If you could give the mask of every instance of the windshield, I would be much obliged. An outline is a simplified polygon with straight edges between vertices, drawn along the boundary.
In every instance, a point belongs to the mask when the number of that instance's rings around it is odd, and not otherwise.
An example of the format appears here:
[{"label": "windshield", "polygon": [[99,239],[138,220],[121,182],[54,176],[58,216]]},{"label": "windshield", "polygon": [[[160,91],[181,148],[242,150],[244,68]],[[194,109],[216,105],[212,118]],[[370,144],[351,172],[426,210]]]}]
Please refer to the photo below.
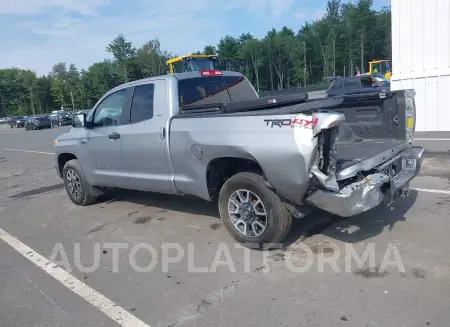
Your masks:
[{"label": "windshield", "polygon": [[187,58],[183,60],[184,66],[184,71],[187,72],[197,71],[206,70],[211,70],[215,69],[214,65],[214,61],[210,58]]},{"label": "windshield", "polygon": [[179,81],[179,96],[180,106],[189,106],[224,103],[234,101],[241,101],[257,99],[258,97],[251,84],[242,76],[210,76],[208,77],[199,77],[188,79],[183,79]]},{"label": "windshield", "polygon": [[381,73],[379,74],[384,74],[391,71],[390,68],[390,64],[388,61],[384,61],[382,62],[374,63],[373,65],[373,69],[372,73],[374,74]]}]

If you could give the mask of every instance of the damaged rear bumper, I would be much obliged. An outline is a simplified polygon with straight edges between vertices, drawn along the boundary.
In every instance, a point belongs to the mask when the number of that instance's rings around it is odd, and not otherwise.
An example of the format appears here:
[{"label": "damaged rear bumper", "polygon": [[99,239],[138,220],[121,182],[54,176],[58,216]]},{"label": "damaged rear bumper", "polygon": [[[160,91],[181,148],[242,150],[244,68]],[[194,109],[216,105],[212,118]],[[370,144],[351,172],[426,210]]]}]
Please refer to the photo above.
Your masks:
[{"label": "damaged rear bumper", "polygon": [[344,187],[337,192],[325,190],[317,190],[306,198],[306,202],[311,205],[336,215],[344,217],[354,216],[369,210],[381,204],[387,198],[388,203],[392,203],[398,195],[402,196],[408,193],[409,182],[418,175],[423,158],[424,149],[420,147],[414,147],[406,149],[393,158],[377,167],[374,168],[377,172],[367,175],[364,179],[350,184]]}]

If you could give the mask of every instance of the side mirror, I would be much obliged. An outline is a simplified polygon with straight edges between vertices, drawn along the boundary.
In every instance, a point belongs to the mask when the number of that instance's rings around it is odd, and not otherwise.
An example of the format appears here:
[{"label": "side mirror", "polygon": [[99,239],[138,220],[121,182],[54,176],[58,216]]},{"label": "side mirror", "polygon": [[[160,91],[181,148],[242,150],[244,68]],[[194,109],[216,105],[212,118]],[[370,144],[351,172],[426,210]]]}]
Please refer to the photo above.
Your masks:
[{"label": "side mirror", "polygon": [[86,125],[86,115],[84,114],[81,114],[73,116],[72,121],[72,127],[76,128],[85,127]]}]

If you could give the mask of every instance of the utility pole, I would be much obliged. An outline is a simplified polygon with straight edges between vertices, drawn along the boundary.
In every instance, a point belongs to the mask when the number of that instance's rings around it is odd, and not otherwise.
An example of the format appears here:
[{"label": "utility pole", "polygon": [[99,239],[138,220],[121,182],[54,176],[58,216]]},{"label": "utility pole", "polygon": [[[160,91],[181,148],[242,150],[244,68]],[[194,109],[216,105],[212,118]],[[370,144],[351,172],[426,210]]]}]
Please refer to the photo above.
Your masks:
[{"label": "utility pole", "polygon": [[3,83],[0,83],[0,102],[2,106],[2,110],[1,115],[2,116],[6,115],[5,102],[5,100],[3,94]]},{"label": "utility pole", "polygon": [[303,41],[304,63],[304,85],[306,88],[306,75],[307,71],[306,54],[306,43]]},{"label": "utility pole", "polygon": [[72,103],[72,107],[73,111],[75,111],[74,104],[73,93],[71,90],[70,93]]},{"label": "utility pole", "polygon": [[35,116],[35,110],[33,98],[33,86],[30,86],[30,95],[31,105],[32,109],[33,117]]}]

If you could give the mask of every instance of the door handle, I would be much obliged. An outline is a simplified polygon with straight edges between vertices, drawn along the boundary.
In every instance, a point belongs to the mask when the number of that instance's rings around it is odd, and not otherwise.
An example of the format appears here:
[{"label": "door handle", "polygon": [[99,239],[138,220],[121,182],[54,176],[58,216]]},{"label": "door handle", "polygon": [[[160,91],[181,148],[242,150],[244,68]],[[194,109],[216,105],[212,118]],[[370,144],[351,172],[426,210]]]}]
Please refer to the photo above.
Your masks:
[{"label": "door handle", "polygon": [[160,127],[159,136],[160,139],[163,140],[165,139],[166,133],[165,127]]},{"label": "door handle", "polygon": [[112,132],[112,133],[108,135],[108,138],[112,140],[115,140],[120,138],[120,134],[116,132]]}]

